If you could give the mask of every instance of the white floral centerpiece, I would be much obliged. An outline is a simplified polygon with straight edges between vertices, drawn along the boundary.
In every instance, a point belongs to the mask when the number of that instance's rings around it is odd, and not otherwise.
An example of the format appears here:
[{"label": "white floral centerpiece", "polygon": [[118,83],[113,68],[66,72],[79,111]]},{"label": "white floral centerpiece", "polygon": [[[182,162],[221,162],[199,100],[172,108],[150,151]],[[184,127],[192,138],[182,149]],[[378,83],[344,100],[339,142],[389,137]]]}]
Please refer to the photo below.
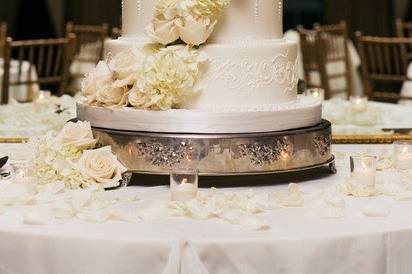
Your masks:
[{"label": "white floral centerpiece", "polygon": [[164,48],[154,45],[149,45],[142,49],[133,48],[120,53],[107,62],[101,61],[94,70],[89,73],[83,82],[82,89],[82,93],[87,99],[87,103],[92,105],[108,107],[118,107],[131,106],[139,109],[158,110],[166,110],[174,108],[179,108],[186,98],[195,94],[198,90],[196,84],[203,71],[204,65],[207,61],[207,56],[202,52],[184,45],[171,46]]},{"label": "white floral centerpiece", "polygon": [[111,188],[119,186],[122,179],[122,175],[126,169],[112,152],[110,147],[105,147],[98,149],[93,149],[96,145],[97,141],[93,136],[90,123],[80,121],[75,123],[69,121],[57,136],[52,133],[47,134],[46,136],[36,140],[32,140],[32,144],[35,149],[34,158],[36,173],[38,183],[43,185],[58,182],[63,182],[68,189],[75,189],[92,187]]},{"label": "white floral centerpiece", "polygon": [[219,17],[222,15],[224,8],[229,5],[230,0],[157,0],[155,12],[152,22],[146,29],[149,36],[152,38],[153,42],[165,45],[175,42],[179,38],[187,44],[197,46],[205,43],[212,33]]}]

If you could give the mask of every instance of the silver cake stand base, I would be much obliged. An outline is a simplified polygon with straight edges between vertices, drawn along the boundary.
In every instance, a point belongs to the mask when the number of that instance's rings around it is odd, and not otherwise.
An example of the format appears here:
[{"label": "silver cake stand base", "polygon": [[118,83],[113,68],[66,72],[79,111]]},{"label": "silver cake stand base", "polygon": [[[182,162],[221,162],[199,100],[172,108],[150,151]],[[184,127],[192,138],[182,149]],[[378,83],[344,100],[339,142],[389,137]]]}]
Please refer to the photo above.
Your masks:
[{"label": "silver cake stand base", "polygon": [[170,171],[179,168],[186,159],[197,159],[200,176],[230,176],[276,174],[312,170],[327,165],[332,173],[336,172],[334,160],[331,150],[331,123],[324,119],[318,126],[279,132],[271,132],[247,134],[181,134],[169,133],[171,134],[111,130],[102,128],[93,128],[94,133],[101,146],[110,145],[120,160],[128,169],[132,173],[156,175],[168,175]]}]

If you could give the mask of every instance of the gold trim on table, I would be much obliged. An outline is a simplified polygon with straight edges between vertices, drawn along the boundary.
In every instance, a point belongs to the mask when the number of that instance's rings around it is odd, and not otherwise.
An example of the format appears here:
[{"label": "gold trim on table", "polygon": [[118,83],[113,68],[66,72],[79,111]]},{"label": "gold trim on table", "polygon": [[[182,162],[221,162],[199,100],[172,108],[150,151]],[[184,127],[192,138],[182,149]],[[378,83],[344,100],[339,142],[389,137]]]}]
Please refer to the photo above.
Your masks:
[{"label": "gold trim on table", "polygon": [[29,138],[17,137],[0,137],[0,143],[11,144],[16,144],[27,143],[29,140]]},{"label": "gold trim on table", "polygon": [[394,135],[336,135],[332,137],[332,140],[334,144],[391,144],[397,141],[412,141],[412,135],[396,134]]}]

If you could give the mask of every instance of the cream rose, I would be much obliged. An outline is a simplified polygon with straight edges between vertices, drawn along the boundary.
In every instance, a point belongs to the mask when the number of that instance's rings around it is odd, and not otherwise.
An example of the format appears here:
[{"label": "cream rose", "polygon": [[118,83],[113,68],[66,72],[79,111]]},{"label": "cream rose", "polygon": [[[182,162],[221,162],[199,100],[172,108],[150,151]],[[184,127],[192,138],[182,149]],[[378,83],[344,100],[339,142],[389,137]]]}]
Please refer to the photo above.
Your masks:
[{"label": "cream rose", "polygon": [[80,150],[88,149],[92,148],[96,145],[97,141],[93,136],[90,123],[86,122],[79,121],[76,123],[70,122],[66,124],[57,137],[60,142],[64,145],[69,146],[73,146]]},{"label": "cream rose", "polygon": [[127,169],[119,162],[117,158],[112,152],[110,147],[104,147],[99,149],[93,150],[88,150],[84,152],[78,163],[78,169],[83,176],[93,179],[97,183],[101,184],[105,188],[110,188],[119,186],[120,182],[122,179],[122,175]]},{"label": "cream rose", "polygon": [[98,63],[95,69],[88,73],[82,83],[81,91],[84,96],[88,97],[89,101],[93,101],[97,92],[103,87],[109,85],[113,82],[113,74],[110,69],[107,63],[103,61]]},{"label": "cream rose", "polygon": [[127,95],[128,97],[128,92],[127,88],[123,87],[105,86],[107,87],[102,87],[96,94],[96,101],[101,104],[105,106],[125,106],[128,104]]},{"label": "cream rose", "polygon": [[116,55],[114,57],[109,63],[109,67],[114,73],[115,78],[114,87],[124,87],[129,85],[133,85],[137,77],[142,68],[145,61],[146,56],[144,50],[140,49],[136,47],[123,51]]},{"label": "cream rose", "polygon": [[179,34],[178,29],[176,25],[176,21],[180,21],[178,19],[166,20],[168,19],[163,20],[155,18],[151,24],[146,28],[146,31],[148,35],[154,42],[159,43],[165,45],[169,44],[179,39]]},{"label": "cream rose", "polygon": [[197,46],[201,44],[205,43],[212,33],[217,22],[216,20],[212,21],[207,17],[200,17],[196,19],[189,17],[182,19],[176,22],[178,29],[180,37],[184,42],[188,44]]}]

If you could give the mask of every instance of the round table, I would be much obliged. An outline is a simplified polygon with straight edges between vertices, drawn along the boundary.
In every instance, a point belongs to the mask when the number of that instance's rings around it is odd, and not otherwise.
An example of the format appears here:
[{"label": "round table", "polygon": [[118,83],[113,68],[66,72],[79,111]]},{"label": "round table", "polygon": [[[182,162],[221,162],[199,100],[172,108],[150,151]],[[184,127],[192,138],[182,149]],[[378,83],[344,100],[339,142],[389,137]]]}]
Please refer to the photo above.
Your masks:
[{"label": "round table", "polygon": [[[345,217],[338,219],[322,219],[309,208],[291,208],[275,210],[262,215],[270,225],[270,229],[263,231],[249,231],[235,225],[231,225],[218,220],[202,221],[180,218],[169,218],[140,221],[134,223],[112,222],[97,224],[74,219],[44,226],[25,225],[22,221],[23,208],[13,208],[0,218],[0,273],[62,274],[91,273],[107,274],[111,273],[122,274],[142,273],[149,274],[233,274],[237,273],[248,274],[276,273],[289,274],[305,273],[312,274],[351,273],[374,274],[408,274],[412,268],[412,261],[409,257],[412,251],[412,202],[399,202],[384,196],[373,198],[361,198],[345,197],[346,204]],[[335,181],[349,177],[348,162],[343,153],[352,153],[367,149],[373,153],[391,146],[352,146],[340,145],[334,147],[337,158],[338,174],[320,179],[305,181],[299,184],[304,193],[308,194],[319,189],[331,186]],[[139,194],[140,200],[130,205],[130,210],[137,210],[141,205],[154,200],[169,200],[169,189],[165,186],[153,187],[130,187],[122,192]],[[361,209],[372,200],[390,209],[390,216],[379,218],[372,218],[362,215]],[[276,185],[275,179],[272,186],[253,187],[254,191],[279,191],[287,189],[287,185]],[[390,172],[379,173],[379,179],[396,180],[396,176]],[[21,148],[17,145],[0,145],[1,153]],[[233,192],[245,188],[233,188]]]}]

